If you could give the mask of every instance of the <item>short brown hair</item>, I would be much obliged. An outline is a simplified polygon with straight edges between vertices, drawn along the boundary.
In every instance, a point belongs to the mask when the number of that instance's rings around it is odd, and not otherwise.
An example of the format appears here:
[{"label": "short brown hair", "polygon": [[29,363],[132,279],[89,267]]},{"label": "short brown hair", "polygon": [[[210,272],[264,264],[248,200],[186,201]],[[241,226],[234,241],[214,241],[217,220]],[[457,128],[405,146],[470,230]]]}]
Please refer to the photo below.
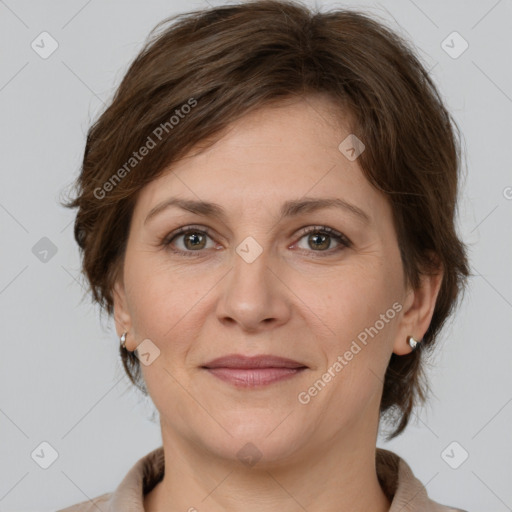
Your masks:
[{"label": "short brown hair", "polygon": [[[81,251],[83,269],[94,298],[110,316],[113,312],[113,286],[121,270],[132,212],[139,191],[198,143],[214,138],[232,122],[253,110],[281,100],[319,93],[326,94],[352,118],[351,131],[367,146],[358,161],[367,179],[387,197],[391,204],[405,276],[412,287],[418,287],[420,274],[443,270],[443,279],[431,323],[417,350],[401,357],[392,353],[385,377],[380,413],[396,427],[387,440],[399,435],[407,425],[414,406],[427,400],[428,386],[421,362],[432,347],[441,328],[452,311],[469,274],[465,248],[456,233],[455,220],[460,164],[460,147],[456,124],[448,113],[433,82],[412,49],[398,35],[362,12],[347,10],[315,12],[295,1],[259,0],[187,13],[159,23],[126,73],[109,106],[89,130],[81,172],[77,180],[75,197],[64,205],[77,209],[74,234]],[[123,365],[132,383],[147,394],[136,355],[121,349]],[[150,146],[150,139],[159,148],[136,159],[134,151]]]}]

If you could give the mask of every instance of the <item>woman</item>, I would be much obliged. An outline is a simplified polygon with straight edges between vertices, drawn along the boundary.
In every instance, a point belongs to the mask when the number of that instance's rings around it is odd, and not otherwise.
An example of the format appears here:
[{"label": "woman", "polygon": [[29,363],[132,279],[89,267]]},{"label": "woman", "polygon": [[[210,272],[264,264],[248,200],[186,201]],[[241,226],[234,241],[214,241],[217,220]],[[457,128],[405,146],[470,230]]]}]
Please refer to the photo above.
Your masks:
[{"label": "woman", "polygon": [[115,491],[64,510],[73,511],[245,510],[250,511],[460,511],[434,502],[401,457],[376,445],[380,417],[394,426],[388,440],[405,430],[414,406],[425,401],[427,393],[422,368],[442,326],[454,307],[468,272],[465,249],[454,228],[460,152],[451,121],[428,74],[405,43],[386,28],[361,13],[345,11],[314,13],[297,3],[268,0],[215,8],[182,16],[155,34],[128,70],[111,104],[89,132],[75,199],[67,205],[78,209],[74,231],[94,299],[114,316],[123,364],[132,382],[150,396],[160,414],[163,446],[138,461]]}]

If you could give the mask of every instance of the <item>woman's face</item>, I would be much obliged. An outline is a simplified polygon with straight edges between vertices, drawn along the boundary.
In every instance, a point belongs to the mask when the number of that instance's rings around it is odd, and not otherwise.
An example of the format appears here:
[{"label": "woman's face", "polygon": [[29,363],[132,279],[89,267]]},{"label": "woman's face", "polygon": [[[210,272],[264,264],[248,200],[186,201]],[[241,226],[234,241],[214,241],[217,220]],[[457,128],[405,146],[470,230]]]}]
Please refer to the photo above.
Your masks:
[{"label": "woman's face", "polygon": [[[338,147],[351,132],[332,117],[332,104],[320,96],[253,112],[232,125],[224,138],[200,154],[191,153],[141,191],[133,214],[121,280],[116,284],[115,313],[118,331],[128,330],[127,346],[130,351],[146,339],[139,352],[146,385],[160,415],[164,439],[181,440],[196,449],[229,459],[247,457],[275,463],[321,452],[336,443],[374,442],[384,375],[391,353],[404,354],[410,351],[406,343],[407,335],[421,336],[430,318],[418,323],[415,294],[406,288],[391,209],[385,197],[375,190],[364,177],[356,159],[352,161]],[[211,362],[217,358],[235,355],[286,358],[294,363],[268,360]],[[171,199],[190,202],[184,207],[175,204],[159,208]],[[319,200],[331,202],[331,206],[314,205]]]}]

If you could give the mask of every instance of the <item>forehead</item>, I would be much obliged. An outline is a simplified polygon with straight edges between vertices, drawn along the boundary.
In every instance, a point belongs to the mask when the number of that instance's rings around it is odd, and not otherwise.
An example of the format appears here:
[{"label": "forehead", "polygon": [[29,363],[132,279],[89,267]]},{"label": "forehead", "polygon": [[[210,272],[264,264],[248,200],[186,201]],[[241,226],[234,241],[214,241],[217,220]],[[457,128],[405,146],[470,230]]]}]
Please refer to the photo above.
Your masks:
[{"label": "forehead", "polygon": [[159,177],[145,187],[139,195],[136,207],[138,214],[145,214],[170,195],[189,199],[209,201],[224,205],[225,209],[238,213],[241,209],[258,213],[263,207],[278,210],[284,201],[305,197],[337,197],[358,205],[378,215],[383,198],[365,178],[356,160],[351,161],[339,149],[339,144],[350,135],[349,117],[343,118],[334,104],[326,97],[316,96],[265,107],[250,113],[231,124],[213,145],[203,150],[193,149],[179,161],[174,163]]}]

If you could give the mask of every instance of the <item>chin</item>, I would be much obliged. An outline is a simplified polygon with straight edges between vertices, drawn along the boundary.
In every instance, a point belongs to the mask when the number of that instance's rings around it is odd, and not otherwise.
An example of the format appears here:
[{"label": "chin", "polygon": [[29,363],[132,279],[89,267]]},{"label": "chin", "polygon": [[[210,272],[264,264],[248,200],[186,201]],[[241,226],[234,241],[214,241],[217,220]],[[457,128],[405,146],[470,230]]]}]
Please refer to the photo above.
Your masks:
[{"label": "chin", "polygon": [[[222,435],[214,439],[210,438],[204,439],[207,448],[217,456],[227,460],[238,461],[249,467],[256,466],[261,469],[279,466],[292,458],[301,448],[306,446],[308,435],[303,431],[298,431],[291,422],[291,417],[284,421],[285,413],[278,418],[273,416],[253,415],[248,414],[243,421],[240,417],[237,421],[231,421],[227,429],[231,435],[222,430]],[[289,420],[290,424],[284,425]]]}]

